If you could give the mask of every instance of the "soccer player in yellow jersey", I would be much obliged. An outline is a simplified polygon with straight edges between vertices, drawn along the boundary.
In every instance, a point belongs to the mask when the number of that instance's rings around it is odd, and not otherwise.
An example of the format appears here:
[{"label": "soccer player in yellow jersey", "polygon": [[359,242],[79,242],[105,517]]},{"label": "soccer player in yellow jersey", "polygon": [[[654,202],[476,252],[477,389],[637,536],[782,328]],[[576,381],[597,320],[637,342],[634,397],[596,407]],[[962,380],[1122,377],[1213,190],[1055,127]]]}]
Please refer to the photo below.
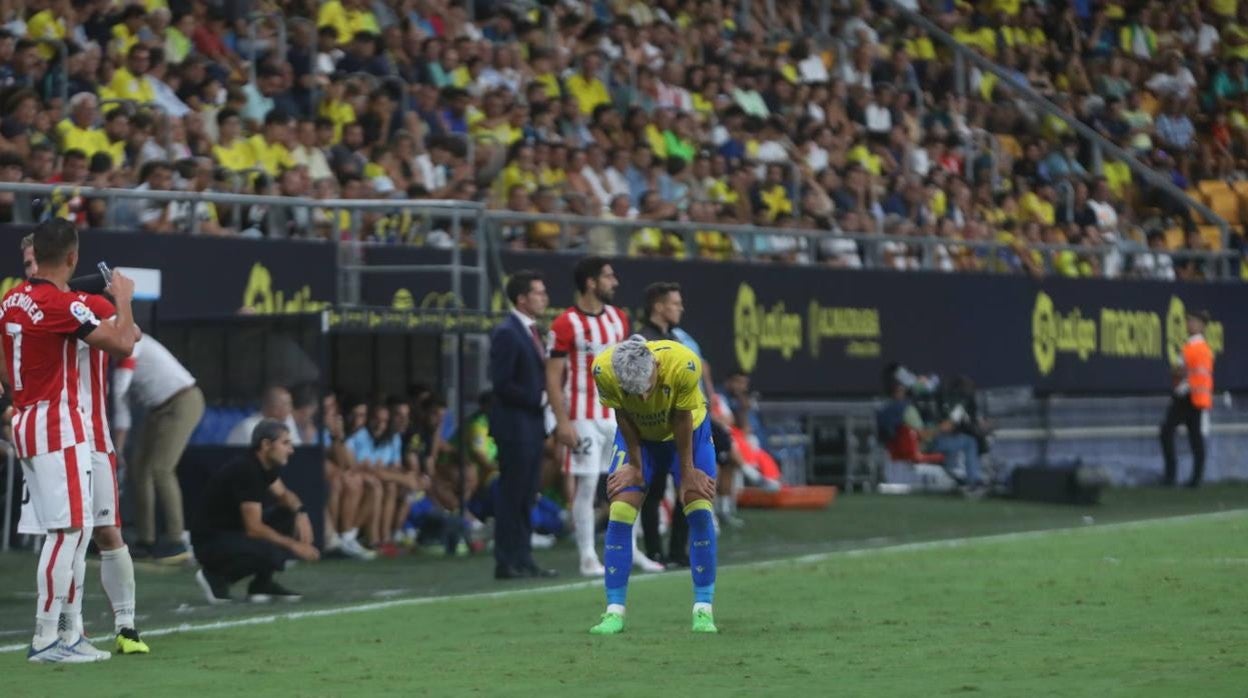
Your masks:
[{"label": "soccer player in yellow jersey", "polygon": [[678,342],[664,340],[648,342],[638,334],[610,347],[595,358],[592,371],[601,403],[616,410],[617,428],[607,488],[610,506],[604,558],[607,610],[590,632],[599,636],[623,632],[626,593],[633,551],[632,529],[648,486],[663,486],[669,473],[675,478],[690,530],[690,557],[694,596],[692,631],[703,633],[718,632],[713,620],[712,607],[716,569],[716,543],[712,505],[715,495],[716,459],[706,401],[701,389],[702,366],[698,356]]}]

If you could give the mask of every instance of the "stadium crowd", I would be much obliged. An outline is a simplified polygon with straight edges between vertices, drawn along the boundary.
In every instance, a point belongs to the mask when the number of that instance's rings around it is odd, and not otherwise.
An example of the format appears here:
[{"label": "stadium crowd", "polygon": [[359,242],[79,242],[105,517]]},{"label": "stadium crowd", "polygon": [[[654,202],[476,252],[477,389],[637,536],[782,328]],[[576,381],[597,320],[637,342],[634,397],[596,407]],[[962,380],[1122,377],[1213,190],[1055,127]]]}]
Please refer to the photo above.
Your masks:
[{"label": "stadium crowd", "polygon": [[[0,6],[0,179],[160,190],[256,192],[319,198],[480,200],[499,210],[656,221],[621,240],[606,227],[523,221],[501,227],[509,246],[542,249],[571,245],[599,253],[731,259],[747,251],[714,226],[730,223],[824,231],[820,237],[759,236],[749,253],[765,259],[846,267],[936,268],[1082,276],[1207,277],[1206,263],[1168,252],[1212,249],[1223,242],[1181,203],[1135,180],[1126,164],[1107,157],[1098,176],[1092,152],[1062,121],[1037,112],[1005,82],[972,68],[961,95],[952,57],[886,2],[835,0],[825,28],[814,1],[750,2],[748,17],[736,4],[583,0],[546,3],[476,2],[474,16],[451,0],[354,0],[259,2],[34,0]],[[1248,166],[1248,9],[1231,0],[1192,4],[987,1],[975,3],[923,2],[922,12],[1006,70],[1185,188],[1241,178]],[[443,246],[468,243],[467,237],[404,211],[353,216],[327,208],[231,207],[137,199],[111,212],[110,223],[153,231],[353,238]],[[69,193],[52,196],[44,208],[92,226],[105,223],[105,203]],[[935,247],[847,238],[880,233],[941,238]],[[1239,228],[1238,192],[1227,185],[1215,197]],[[687,246],[663,221],[703,223]],[[1008,245],[991,251],[966,245],[987,240]],[[1038,244],[1069,244],[1075,248],[1043,253]],[[0,218],[12,214],[12,196],[0,200]]]}]

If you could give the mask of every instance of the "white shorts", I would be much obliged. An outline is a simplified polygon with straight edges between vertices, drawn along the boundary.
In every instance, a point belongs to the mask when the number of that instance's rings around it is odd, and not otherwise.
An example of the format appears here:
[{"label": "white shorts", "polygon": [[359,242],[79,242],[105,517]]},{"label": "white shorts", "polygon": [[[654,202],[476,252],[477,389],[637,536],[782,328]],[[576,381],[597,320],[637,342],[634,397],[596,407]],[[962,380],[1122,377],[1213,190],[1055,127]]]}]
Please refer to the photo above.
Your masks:
[{"label": "white shorts", "polygon": [[564,472],[576,476],[597,476],[608,472],[617,426],[614,419],[581,419],[570,422],[577,433],[578,442],[576,447],[567,450],[564,461]]},{"label": "white shorts", "polygon": [[25,483],[18,532],[22,534],[41,534],[60,529],[76,529],[92,525],[93,499],[92,457],[89,444],[84,443],[62,451],[21,459]]},{"label": "white shorts", "polygon": [[120,505],[115,454],[91,451],[93,493],[92,504],[94,521],[93,525],[97,528],[110,526],[121,527]]}]

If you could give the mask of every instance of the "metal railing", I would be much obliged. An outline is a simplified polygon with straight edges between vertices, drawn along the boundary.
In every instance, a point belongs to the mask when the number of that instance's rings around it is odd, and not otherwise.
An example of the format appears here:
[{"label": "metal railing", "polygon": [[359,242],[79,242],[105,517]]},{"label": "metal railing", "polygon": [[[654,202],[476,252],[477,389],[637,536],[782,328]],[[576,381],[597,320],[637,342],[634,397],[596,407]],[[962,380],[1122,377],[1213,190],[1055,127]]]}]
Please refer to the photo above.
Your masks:
[{"label": "metal railing", "polygon": [[[970,66],[993,75],[1016,95],[1044,114],[1060,120],[1091,145],[1094,170],[1097,174],[1106,154],[1116,160],[1126,163],[1134,175],[1200,214],[1202,218],[1219,227],[1222,233],[1222,248],[1226,248],[1231,240],[1229,224],[1206,205],[1193,199],[1185,192],[1174,185],[1169,179],[1143,163],[1133,155],[1102,136],[1093,129],[1059,107],[992,61],[960,43],[950,34],[922,15],[906,8],[897,0],[886,0],[905,21],[917,27],[953,54],[955,66],[955,82],[959,95],[967,92],[967,74]],[[1229,270],[1223,269],[1221,274],[1227,274]]]},{"label": "metal railing", "polygon": [[[906,255],[919,259],[922,269],[940,270],[939,261],[968,249],[988,263],[982,271],[993,271],[1017,255],[1014,246],[994,239],[968,240],[849,231],[845,232],[792,228],[769,228],[752,225],[705,222],[606,219],[591,217],[491,210],[483,214],[484,223],[491,227],[491,242],[502,246],[507,244],[506,235],[499,228],[538,223],[552,223],[560,225],[559,242],[555,251],[583,253],[590,247],[585,240],[576,239],[579,231],[608,230],[614,244],[612,249],[593,249],[589,251],[618,255],[629,254],[634,232],[650,229],[679,236],[684,258],[700,258],[697,233],[721,233],[732,238],[740,254],[735,257],[749,261],[769,258],[778,254],[768,246],[774,240],[786,246],[785,252],[805,253],[812,261],[821,241],[848,240],[858,244],[863,268],[896,268],[885,265],[886,243],[905,246]],[[1140,244],[1120,244],[1091,247],[1051,244],[1028,244],[1026,248],[1044,254],[1050,274],[1056,270],[1054,258],[1063,253],[1072,253],[1078,260],[1094,258],[1104,270],[1113,257],[1148,254],[1152,251]],[[1236,256],[1235,252],[1174,250],[1163,253],[1176,260],[1194,260],[1216,264]],[[788,247],[790,239],[797,245]]]},{"label": "metal railing", "polygon": [[[296,237],[359,241],[369,241],[364,215],[409,213],[407,223],[426,233],[433,222],[449,220],[456,231],[466,226],[490,248],[500,248],[521,239],[527,244],[534,223],[558,226],[552,250],[567,253],[643,254],[635,235],[642,230],[652,239],[656,231],[667,248],[661,256],[705,259],[699,247],[698,233],[719,233],[731,239],[735,250],[729,257],[751,261],[795,255],[797,263],[812,263],[820,252],[820,242],[843,239],[854,242],[863,268],[912,268],[911,259],[922,269],[941,270],[953,256],[972,254],[981,262],[982,271],[1019,271],[1020,265],[1015,246],[995,239],[974,240],[850,231],[768,227],[711,222],[608,219],[588,216],[488,210],[480,203],[454,200],[373,199],[323,199],[214,192],[148,191],[21,183],[2,183],[0,192],[14,194],[14,223],[35,223],[35,202],[55,195],[105,200],[108,222],[116,221],[118,208],[150,205],[153,201],[189,205],[186,225],[178,232],[199,233],[199,216],[193,213],[201,202],[219,207],[264,207],[279,214],[263,216],[267,223],[264,234],[270,237],[287,237],[293,223],[309,221],[308,210],[328,212],[331,229],[326,233],[295,228]],[[1038,251],[1045,257],[1047,272],[1058,271],[1057,260],[1065,264],[1095,260],[1102,270],[1127,257],[1156,253],[1137,243],[1121,242],[1098,246],[1028,244],[1023,252]],[[1175,260],[1193,260],[1210,265],[1215,273],[1230,268],[1229,261],[1239,255],[1233,251],[1172,250],[1162,253]],[[908,260],[905,265],[889,265],[889,256],[899,254]],[[404,230],[392,240],[418,238]]]}]

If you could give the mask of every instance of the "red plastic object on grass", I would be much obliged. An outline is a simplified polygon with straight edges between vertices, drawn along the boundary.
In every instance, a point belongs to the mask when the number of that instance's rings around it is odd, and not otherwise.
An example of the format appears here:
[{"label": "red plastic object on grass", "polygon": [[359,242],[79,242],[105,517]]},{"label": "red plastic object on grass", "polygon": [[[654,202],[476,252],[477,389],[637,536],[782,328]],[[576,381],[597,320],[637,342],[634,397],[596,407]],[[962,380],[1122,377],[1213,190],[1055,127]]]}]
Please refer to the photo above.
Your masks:
[{"label": "red plastic object on grass", "polygon": [[834,501],[838,491],[835,486],[795,486],[785,487],[777,491],[768,491],[760,488],[744,487],[738,495],[738,506],[748,508],[814,509],[824,509]]}]

